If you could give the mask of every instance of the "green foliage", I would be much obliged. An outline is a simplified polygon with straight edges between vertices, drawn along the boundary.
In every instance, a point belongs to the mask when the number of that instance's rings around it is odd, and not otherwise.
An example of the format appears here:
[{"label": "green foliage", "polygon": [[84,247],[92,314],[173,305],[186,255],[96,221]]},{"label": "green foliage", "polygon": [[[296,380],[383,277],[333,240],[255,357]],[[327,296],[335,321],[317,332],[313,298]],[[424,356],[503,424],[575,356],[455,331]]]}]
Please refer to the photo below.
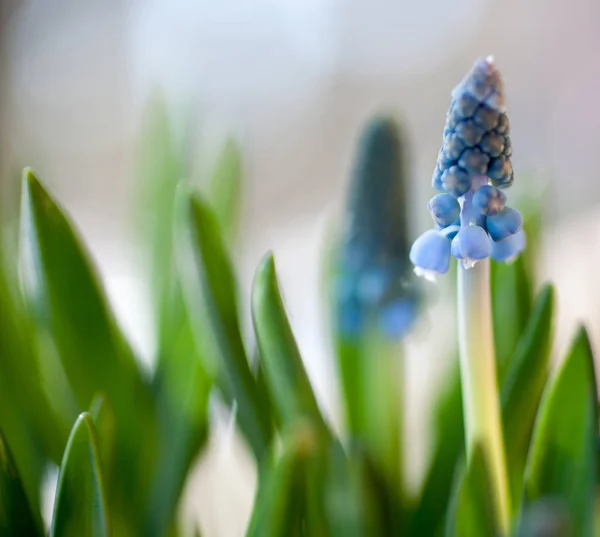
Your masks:
[{"label": "green foliage", "polygon": [[271,412],[266,396],[257,390],[257,381],[250,368],[241,333],[239,322],[235,280],[232,266],[227,254],[216,217],[208,205],[198,196],[189,194],[181,188],[179,201],[188,226],[189,248],[192,253],[195,271],[188,274],[189,289],[199,289],[199,295],[193,293],[187,294],[189,312],[200,310],[193,318],[197,324],[206,324],[207,330],[198,329],[205,340],[200,342],[206,355],[211,355],[215,361],[211,363],[217,384],[225,400],[230,404],[236,402],[240,426],[259,462],[267,451],[273,432]]},{"label": "green foliage", "polygon": [[89,413],[84,413],[77,419],[67,443],[58,480],[50,537],[73,537],[83,535],[94,537],[110,537],[108,514],[98,447],[92,417]]},{"label": "green foliage", "polygon": [[596,471],[596,442],[598,426],[597,405],[597,394],[594,371],[593,357],[586,330],[580,327],[565,361],[555,378],[550,380],[545,392],[536,423],[525,480],[524,500],[526,505],[544,497],[559,498],[566,504],[573,528],[573,535],[585,537],[594,535],[594,495]]},{"label": "green foliage", "polygon": [[41,520],[38,514],[33,511],[26,495],[19,475],[8,447],[4,438],[0,434],[0,535],[25,535],[34,537],[43,535]]},{"label": "green foliage", "polygon": [[[272,254],[265,256],[256,270],[250,303],[258,359],[251,362],[241,326],[234,257],[242,184],[242,150],[232,141],[226,141],[203,196],[193,186],[182,145],[167,115],[165,102],[155,101],[142,142],[138,230],[153,312],[154,367],[145,374],[115,319],[92,260],[71,218],[29,169],[23,175],[18,260],[0,250],[0,535],[44,535],[39,503],[41,481],[50,461],[60,465],[50,536],[183,537],[177,518],[186,481],[210,434],[209,397],[214,392],[235,415],[235,422],[258,463],[258,490],[247,532],[248,537],[503,536],[496,519],[484,451],[476,445],[465,461],[462,389],[457,367],[446,376],[432,415],[434,442],[423,482],[413,494],[404,482],[404,451],[412,439],[403,436],[404,393],[402,342],[387,336],[376,321],[378,311],[371,310],[359,334],[347,334],[334,323],[333,336],[347,428],[338,433],[320,408],[286,312]],[[534,295],[533,259],[527,257],[510,265],[494,265],[492,279],[494,327],[504,439],[513,508],[514,536],[539,537],[550,523],[561,537],[593,536],[597,462],[597,397],[591,348],[585,330],[581,329],[556,375],[548,376],[554,313],[554,289],[547,284]],[[368,186],[369,175],[381,173],[385,181],[402,181],[406,174],[393,137],[384,136],[385,145],[364,143],[355,173]],[[402,184],[395,186],[394,205],[385,206],[398,222],[404,222],[407,203]],[[324,290],[334,310],[337,261],[329,260]],[[396,227],[394,238],[405,247],[407,237]],[[378,212],[372,214],[384,228],[390,223]],[[392,123],[383,121],[384,134],[392,132]],[[19,266],[23,288],[15,275]]]},{"label": "green foliage", "polygon": [[268,387],[280,423],[284,426],[292,424],[299,419],[306,418],[325,429],[326,427],[322,417],[289,323],[285,311],[277,280],[273,256],[269,254],[262,261],[255,275],[252,294],[252,309],[255,331],[261,358],[260,366],[264,369]]},{"label": "green foliage", "polygon": [[454,492],[446,527],[445,537],[467,537],[496,536],[501,534],[493,504],[491,498],[493,493],[490,484],[487,465],[483,451],[480,446],[475,446],[465,470],[460,472],[457,486]]}]

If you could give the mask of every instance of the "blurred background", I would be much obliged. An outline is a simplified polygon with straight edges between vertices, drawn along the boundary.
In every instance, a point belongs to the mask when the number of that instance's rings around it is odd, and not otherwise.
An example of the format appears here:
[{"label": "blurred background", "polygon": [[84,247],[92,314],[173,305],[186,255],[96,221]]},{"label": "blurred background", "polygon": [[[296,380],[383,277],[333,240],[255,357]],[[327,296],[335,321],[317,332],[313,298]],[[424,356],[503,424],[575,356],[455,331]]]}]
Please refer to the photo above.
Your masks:
[{"label": "blurred background", "polygon": [[[493,54],[504,77],[511,121],[517,193],[543,195],[545,221],[541,279],[552,278],[558,285],[559,315],[558,347],[563,348],[576,319],[588,319],[595,342],[600,342],[600,283],[595,273],[600,250],[600,184],[596,159],[600,128],[600,59],[600,3],[594,0],[559,1],[423,0],[419,2],[379,0],[169,0],[82,2],[75,0],[0,0],[0,172],[4,210],[16,215],[19,169],[31,164],[77,222],[99,266],[117,314],[143,359],[152,357],[148,303],[132,230],[138,144],[143,112],[150,96],[159,88],[177,121],[194,126],[191,149],[192,169],[200,176],[214,161],[216,149],[230,133],[240,139],[244,154],[244,198],[242,231],[236,256],[246,298],[255,266],[268,248],[275,252],[290,317],[309,372],[326,413],[335,421],[339,408],[318,286],[324,230],[343,200],[359,128],[371,114],[383,111],[397,116],[409,135],[411,158],[412,237],[430,225],[425,205],[432,192],[429,181],[441,139],[450,92],[478,56]],[[254,471],[243,447],[228,441],[230,430],[226,422],[212,434],[211,445],[190,485],[186,510],[198,512],[209,535],[240,535],[252,503]],[[429,409],[427,393],[445,368],[435,351],[452,345],[452,325],[433,343],[424,341],[433,322],[449,312],[442,289],[433,310],[409,341],[409,428]],[[427,440],[422,430],[412,452],[411,477],[417,481],[426,458]],[[228,498],[229,504],[220,508],[219,499]]]}]

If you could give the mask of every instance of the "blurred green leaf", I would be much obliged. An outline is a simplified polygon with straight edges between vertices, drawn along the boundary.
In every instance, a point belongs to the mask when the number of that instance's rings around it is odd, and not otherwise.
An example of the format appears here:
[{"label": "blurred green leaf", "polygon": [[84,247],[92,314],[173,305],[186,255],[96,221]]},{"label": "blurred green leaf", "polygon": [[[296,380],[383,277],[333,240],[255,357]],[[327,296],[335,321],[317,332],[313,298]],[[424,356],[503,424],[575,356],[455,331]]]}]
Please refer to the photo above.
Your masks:
[{"label": "blurred green leaf", "polygon": [[[40,326],[49,330],[58,351],[71,387],[81,409],[87,409],[96,393],[102,392],[108,397],[117,417],[116,428],[115,470],[120,479],[110,480],[118,489],[118,494],[110,494],[113,505],[133,520],[141,511],[150,478],[147,468],[152,467],[155,451],[155,420],[153,403],[149,387],[142,376],[131,350],[116,324],[99,283],[91,261],[78,235],[63,212],[38,181],[30,169],[24,172],[21,214],[21,263],[23,284],[33,312]],[[145,446],[142,451],[138,447],[141,442]]]},{"label": "blurred green leaf", "polygon": [[524,332],[521,336],[502,385],[501,398],[507,467],[513,505],[519,505],[522,492],[523,476],[536,415],[548,374],[548,365],[552,343],[553,332],[554,288],[548,284],[539,293]]},{"label": "blurred green leaf", "polygon": [[573,524],[573,534],[579,537],[589,537],[593,536],[596,462],[595,449],[598,423],[597,416],[597,395],[595,382],[593,356],[585,328],[580,328],[568,354],[555,378],[550,380],[544,394],[537,418],[527,465],[525,480],[524,502],[526,506],[539,499],[546,497],[557,498],[565,502]]},{"label": "blurred green leaf", "polygon": [[460,472],[458,482],[452,497],[447,521],[445,537],[495,537],[502,534],[495,514],[487,463],[481,446],[476,445],[473,450],[471,458],[465,471]]},{"label": "blurred green leaf", "polygon": [[205,445],[208,434],[208,421],[207,417],[208,397],[210,390],[210,382],[201,362],[194,356],[195,360],[188,363],[188,367],[170,368],[164,370],[161,379],[161,391],[165,394],[159,412],[159,423],[164,424],[162,428],[165,432],[161,439],[160,462],[149,503],[149,509],[144,535],[150,537],[162,537],[173,522],[177,512],[178,503],[183,490],[186,478],[194,460],[201,449]]},{"label": "blurred green leaf", "polygon": [[146,108],[141,134],[139,154],[138,221],[139,236],[143,246],[144,264],[149,273],[151,295],[154,303],[154,314],[157,337],[159,365],[166,357],[162,350],[167,349],[178,339],[184,315],[184,309],[176,293],[177,275],[173,254],[175,195],[177,184],[188,175],[186,154],[179,150],[175,131],[169,119],[166,100],[162,94],[154,94]]},{"label": "blurred green leaf", "polygon": [[505,375],[511,365],[510,361],[514,354],[519,339],[525,328],[531,313],[533,291],[531,278],[524,259],[521,255],[517,260],[511,263],[491,263],[491,282],[494,336],[499,384],[502,384]]},{"label": "blurred green leaf", "polygon": [[309,536],[319,537],[326,534],[325,529],[326,520],[322,508],[322,499],[323,457],[325,445],[321,427],[315,427],[307,421],[296,421],[289,430],[284,431],[281,454],[272,454],[265,472],[261,479],[251,519],[246,535],[248,537],[282,537]]},{"label": "blurred green leaf", "polygon": [[191,254],[192,266],[181,260],[182,279],[185,289],[185,298],[199,351],[211,373],[216,374],[217,384],[226,401],[230,404],[237,402],[239,424],[258,461],[262,459],[270,443],[273,432],[271,412],[266,396],[258,391],[256,380],[251,370],[242,339],[239,323],[235,280],[233,270],[220,231],[218,222],[213,212],[199,196],[193,196],[182,187],[178,201],[182,206],[181,214],[184,219],[184,232],[189,242],[181,250],[182,255]]},{"label": "blurred green leaf", "polygon": [[451,494],[455,474],[460,454],[464,452],[464,423],[462,401],[462,393],[458,361],[448,376],[449,380],[441,393],[434,410],[435,419],[434,426],[435,437],[432,456],[417,503],[411,515],[408,534],[415,537],[429,535],[433,536],[438,535],[441,530],[443,521],[448,511],[448,500]]},{"label": "blurred green leaf", "polygon": [[150,291],[154,304],[157,365],[153,381],[157,411],[159,437],[157,449],[159,462],[169,460],[169,464],[160,462],[156,465],[146,519],[145,533],[148,537],[165,535],[169,527],[173,525],[178,503],[189,468],[204,443],[206,437],[207,419],[206,413],[211,384],[211,379],[202,364],[194,339],[194,335],[186,309],[180,278],[176,266],[174,237],[175,233],[176,212],[180,205],[175,203],[177,184],[189,174],[186,153],[178,150],[177,136],[169,120],[165,99],[155,96],[147,111],[141,142],[139,223],[150,274]]},{"label": "blurred green leaf", "polygon": [[38,512],[33,511],[26,495],[9,449],[2,434],[0,434],[0,535],[7,536],[41,537],[43,535],[41,519]]},{"label": "blurred green leaf", "polygon": [[103,393],[99,393],[94,398],[90,406],[89,412],[92,417],[95,429],[99,435],[97,439],[99,458],[103,470],[105,490],[111,490],[110,480],[113,478],[114,472],[115,440],[115,419],[114,412],[110,405],[109,401]]},{"label": "blurred green leaf", "polygon": [[77,537],[81,536],[98,537],[106,537],[110,536],[102,473],[92,416],[88,413],[82,413],[75,423],[67,444],[58,479],[50,537]]},{"label": "blurred green leaf", "polygon": [[261,365],[264,369],[269,391],[280,422],[284,426],[292,424],[296,419],[307,418],[326,429],[325,423],[323,419],[287,317],[278,284],[273,255],[269,253],[261,262],[255,274],[252,291],[252,314],[254,327],[261,358]]},{"label": "blurred green leaf", "polygon": [[67,439],[68,431],[53,412],[43,387],[34,346],[35,335],[21,305],[10,292],[9,285],[17,285],[15,280],[9,280],[0,267],[0,425],[5,437],[14,449],[13,456],[30,503],[34,510],[38,507],[39,501],[38,489],[43,475],[46,457],[59,461]]},{"label": "blurred green leaf", "polygon": [[228,241],[237,235],[240,214],[242,185],[242,158],[241,151],[236,141],[230,138],[226,141],[219,155],[211,177],[210,192],[209,197],[224,236]]},{"label": "blurred green leaf", "polygon": [[355,443],[349,445],[345,454],[338,442],[333,440],[328,459],[328,473],[324,476],[326,491],[326,504],[331,536],[336,537],[370,537],[374,535],[401,535],[402,505],[401,499],[373,462],[367,451]]}]

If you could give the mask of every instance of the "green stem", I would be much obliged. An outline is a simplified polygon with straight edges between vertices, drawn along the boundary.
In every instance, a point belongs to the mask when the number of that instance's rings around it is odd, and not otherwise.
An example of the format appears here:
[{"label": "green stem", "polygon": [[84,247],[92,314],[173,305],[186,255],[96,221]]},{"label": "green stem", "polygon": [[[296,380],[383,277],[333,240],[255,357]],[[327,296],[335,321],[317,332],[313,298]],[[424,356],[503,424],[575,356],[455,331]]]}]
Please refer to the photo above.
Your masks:
[{"label": "green stem", "polygon": [[458,320],[461,374],[463,389],[463,400],[467,454],[469,458],[476,443],[481,445],[489,465],[490,477],[499,523],[504,533],[508,534],[510,512],[507,476],[496,374],[491,306],[490,279],[490,263],[488,259],[477,263],[473,268],[465,269],[461,263],[458,269]]}]

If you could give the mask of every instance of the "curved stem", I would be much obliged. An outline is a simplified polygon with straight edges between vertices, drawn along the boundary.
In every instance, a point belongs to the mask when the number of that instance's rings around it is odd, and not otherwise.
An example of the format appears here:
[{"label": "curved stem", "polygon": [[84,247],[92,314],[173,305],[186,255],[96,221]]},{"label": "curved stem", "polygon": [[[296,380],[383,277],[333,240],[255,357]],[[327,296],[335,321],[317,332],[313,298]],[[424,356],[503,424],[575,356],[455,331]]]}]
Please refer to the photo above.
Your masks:
[{"label": "curved stem", "polygon": [[509,527],[509,504],[508,483],[497,385],[492,322],[490,287],[490,260],[486,259],[477,263],[474,267],[467,269],[460,262],[458,270],[458,319],[461,375],[463,390],[463,400],[467,454],[469,458],[475,444],[481,445],[489,465],[490,477],[497,515],[503,532],[507,534]]}]

